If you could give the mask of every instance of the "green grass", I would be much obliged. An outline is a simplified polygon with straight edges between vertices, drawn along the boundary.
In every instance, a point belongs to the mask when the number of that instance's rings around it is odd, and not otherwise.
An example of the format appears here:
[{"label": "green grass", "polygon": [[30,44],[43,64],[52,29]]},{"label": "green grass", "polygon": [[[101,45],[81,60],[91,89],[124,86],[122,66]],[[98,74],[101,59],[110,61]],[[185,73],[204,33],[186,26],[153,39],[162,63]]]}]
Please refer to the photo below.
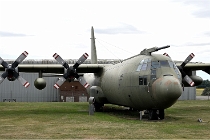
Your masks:
[{"label": "green grass", "polygon": [[[92,116],[88,116],[88,103],[58,103],[53,102],[47,103],[0,103],[0,138],[3,139],[49,139],[47,138],[56,139],[67,139],[71,138],[82,139],[119,139],[123,138],[130,139],[141,139],[164,138],[170,139],[173,138],[179,139],[186,138],[190,139],[194,138],[199,139],[203,138],[206,139],[210,138],[209,132],[210,128],[210,101],[178,101],[175,105],[165,111],[166,116],[165,120],[159,121],[148,121],[146,118],[139,122],[139,112],[123,110],[122,107],[107,105],[104,110],[104,112],[97,112]],[[205,122],[201,123],[197,122],[198,118],[200,118]]]},{"label": "green grass", "polygon": [[196,88],[196,96],[201,96],[202,92],[203,92],[204,88]]}]

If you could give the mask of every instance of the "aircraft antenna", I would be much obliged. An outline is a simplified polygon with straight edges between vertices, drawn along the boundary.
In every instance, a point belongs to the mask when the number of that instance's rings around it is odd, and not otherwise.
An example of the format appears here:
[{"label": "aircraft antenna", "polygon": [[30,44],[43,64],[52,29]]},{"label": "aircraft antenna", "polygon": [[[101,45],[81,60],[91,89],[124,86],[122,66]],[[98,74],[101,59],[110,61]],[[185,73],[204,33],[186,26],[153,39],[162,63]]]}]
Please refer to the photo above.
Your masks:
[{"label": "aircraft antenna", "polygon": [[116,46],[112,44],[101,39],[97,38],[98,39],[104,42],[105,43],[109,44],[110,45],[123,51],[129,53],[133,55],[135,55],[135,54],[126,50]]},{"label": "aircraft antenna", "polygon": [[115,57],[118,59],[119,59],[120,62],[122,62],[120,58],[118,57],[113,53],[106,47],[105,48],[105,44],[104,46],[99,40],[96,41],[99,43],[109,52]]}]

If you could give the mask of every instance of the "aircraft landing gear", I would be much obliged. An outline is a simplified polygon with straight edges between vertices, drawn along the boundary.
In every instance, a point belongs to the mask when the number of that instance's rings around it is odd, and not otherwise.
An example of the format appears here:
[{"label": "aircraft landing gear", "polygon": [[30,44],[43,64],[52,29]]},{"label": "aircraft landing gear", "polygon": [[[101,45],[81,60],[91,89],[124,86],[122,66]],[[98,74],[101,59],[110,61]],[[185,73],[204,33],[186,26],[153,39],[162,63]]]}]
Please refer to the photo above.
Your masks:
[{"label": "aircraft landing gear", "polygon": [[89,100],[89,115],[93,115],[94,113],[94,111],[99,112],[103,111],[103,108],[104,104],[100,103],[97,102],[94,97],[90,97]]},{"label": "aircraft landing gear", "polygon": [[160,109],[162,110],[159,110],[159,112],[158,116],[160,120],[163,120],[165,117],[164,109]]},{"label": "aircraft landing gear", "polygon": [[99,103],[95,101],[94,103],[95,111],[98,112],[102,112],[103,111],[103,107],[104,105],[105,104]]},{"label": "aircraft landing gear", "polygon": [[94,115],[94,109],[95,111],[94,107],[94,103],[95,101],[94,97],[90,97],[89,100],[89,115]]},{"label": "aircraft landing gear", "polygon": [[163,120],[165,116],[164,109],[157,110],[155,109],[150,109],[152,110],[148,110],[148,116],[149,118],[147,119],[152,120],[159,120],[157,119]]}]

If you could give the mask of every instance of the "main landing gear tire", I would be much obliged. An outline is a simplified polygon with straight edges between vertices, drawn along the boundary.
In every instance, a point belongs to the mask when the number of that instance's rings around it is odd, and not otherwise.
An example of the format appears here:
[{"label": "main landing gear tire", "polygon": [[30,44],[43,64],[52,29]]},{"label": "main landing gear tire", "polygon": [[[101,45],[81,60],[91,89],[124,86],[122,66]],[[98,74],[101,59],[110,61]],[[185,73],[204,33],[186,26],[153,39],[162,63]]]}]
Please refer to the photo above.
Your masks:
[{"label": "main landing gear tire", "polygon": [[164,109],[157,110],[155,109],[151,109],[153,110],[148,110],[148,116],[149,118],[147,119],[152,120],[159,120],[157,119],[163,120],[165,116]]},{"label": "main landing gear tire", "polygon": [[160,109],[162,110],[159,110],[159,112],[158,116],[160,120],[163,120],[165,117],[164,109]]},{"label": "main landing gear tire", "polygon": [[103,108],[104,104],[95,102],[94,105],[96,113],[97,112],[102,112],[103,110]]}]

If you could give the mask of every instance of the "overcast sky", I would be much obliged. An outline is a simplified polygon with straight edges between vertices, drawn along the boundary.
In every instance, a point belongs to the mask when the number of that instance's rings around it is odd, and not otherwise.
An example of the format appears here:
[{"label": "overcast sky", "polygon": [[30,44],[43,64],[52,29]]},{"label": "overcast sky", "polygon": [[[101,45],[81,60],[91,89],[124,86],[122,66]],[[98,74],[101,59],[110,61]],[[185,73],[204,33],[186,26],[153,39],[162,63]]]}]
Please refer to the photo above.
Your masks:
[{"label": "overcast sky", "polygon": [[[90,34],[91,26],[95,28],[96,46],[99,59],[124,59],[137,54],[145,48],[149,48],[155,46],[159,47],[167,45],[171,46],[170,48],[156,52],[162,54],[166,52],[171,56],[173,60],[178,60],[182,61],[191,53],[195,54],[194,62],[203,62],[210,63],[210,0],[154,0],[109,0],[103,1],[99,0],[95,1],[51,0],[0,0],[0,56],[4,59],[16,59],[24,50],[29,53],[27,59],[53,59],[52,55],[56,52],[65,59],[74,59],[78,58],[85,52],[90,53]],[[209,76],[202,74],[202,79],[210,78]]]}]

